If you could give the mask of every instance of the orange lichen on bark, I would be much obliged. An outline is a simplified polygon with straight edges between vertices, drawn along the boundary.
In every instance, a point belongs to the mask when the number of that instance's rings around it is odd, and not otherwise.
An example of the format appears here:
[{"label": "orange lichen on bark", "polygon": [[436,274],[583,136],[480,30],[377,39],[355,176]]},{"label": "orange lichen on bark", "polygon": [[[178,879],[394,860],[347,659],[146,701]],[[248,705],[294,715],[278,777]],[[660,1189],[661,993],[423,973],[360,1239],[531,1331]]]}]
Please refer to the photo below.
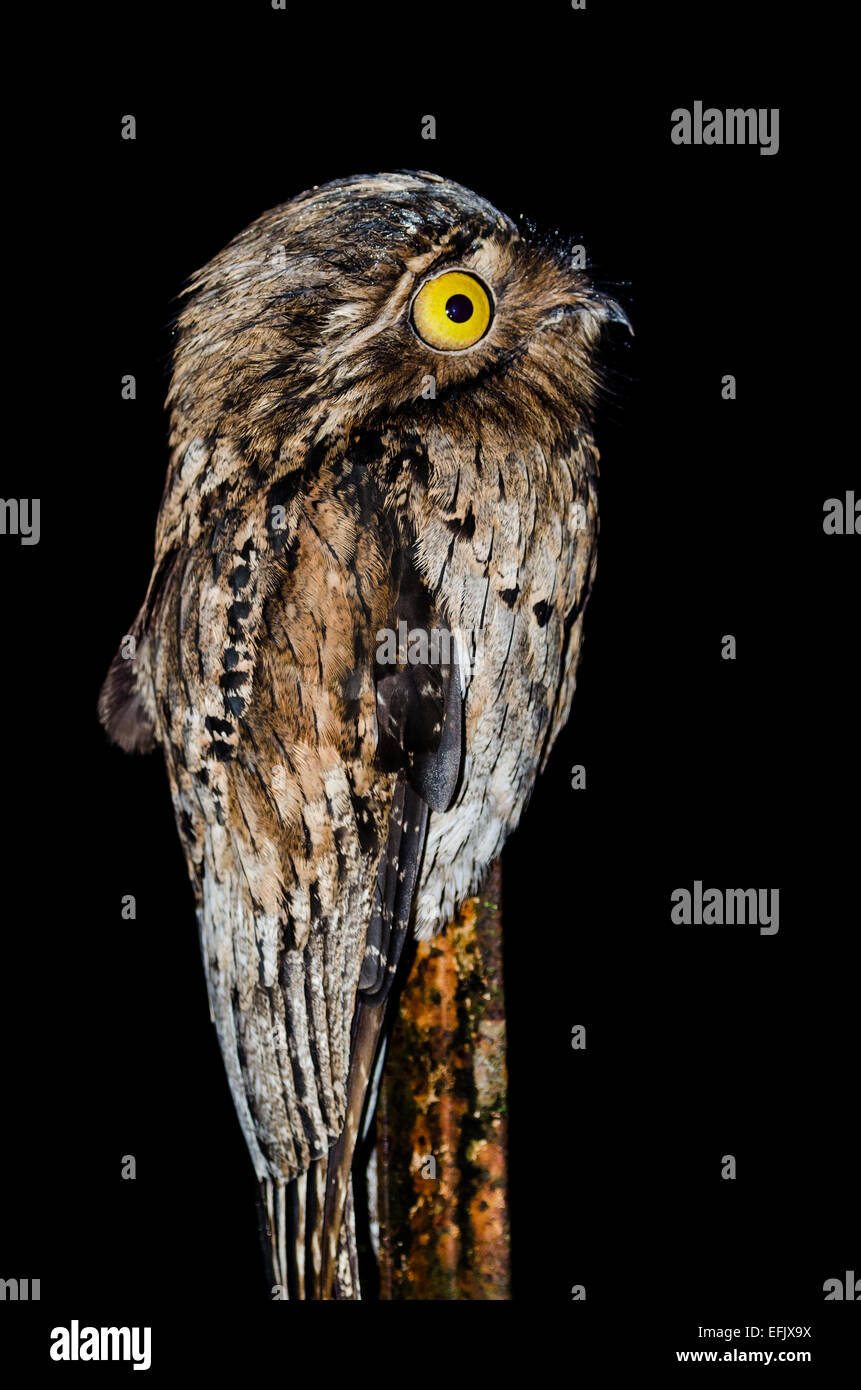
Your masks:
[{"label": "orange lichen on bark", "polygon": [[506,1145],[507,1137],[505,1036],[501,936],[501,872],[496,863],[480,896],[469,900],[441,936],[418,944],[416,958],[400,1000],[382,1084],[378,1114],[378,1181],[381,1224],[380,1295],[383,1299],[508,1300],[510,1291]]}]

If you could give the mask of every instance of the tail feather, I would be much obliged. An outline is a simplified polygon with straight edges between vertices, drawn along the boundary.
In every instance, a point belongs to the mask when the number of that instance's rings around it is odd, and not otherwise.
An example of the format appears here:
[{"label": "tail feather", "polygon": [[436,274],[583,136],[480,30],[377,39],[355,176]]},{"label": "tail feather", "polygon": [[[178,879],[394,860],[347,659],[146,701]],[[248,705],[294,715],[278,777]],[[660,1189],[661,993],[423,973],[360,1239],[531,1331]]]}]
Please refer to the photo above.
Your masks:
[{"label": "tail feather", "polygon": [[328,1156],[321,1297],[329,1300],[332,1296],[336,1272],[339,1268],[340,1234],[342,1227],[347,1225],[345,1213],[349,1207],[350,1222],[355,1246],[355,1225],[352,1200],[351,1167],[376,1058],[385,1009],[358,1003],[348,1085],[346,1121],[341,1135]]},{"label": "tail feather", "polygon": [[263,1238],[272,1289],[281,1301],[305,1301],[313,1299],[357,1300],[361,1298],[352,1185],[348,1170],[343,1201],[338,1208],[337,1227],[331,1233],[326,1226],[327,1175],[331,1172],[328,1157],[313,1164],[309,1172],[283,1185],[268,1179],[261,1184],[261,1205],[263,1213]]},{"label": "tail feather", "polygon": [[265,1179],[262,1190],[273,1282],[281,1288],[281,1298],[305,1300],[361,1299],[360,1293],[351,1167],[375,1073],[390,994],[398,972],[409,925],[411,908],[426,834],[429,807],[416,790],[401,779],[395,790],[385,851],[381,859],[353,1025],[345,1122],[340,1136],[328,1153],[311,1164],[306,1174],[284,1185]]},{"label": "tail feather", "polygon": [[352,1179],[348,1185],[346,1201],[339,1234],[338,1251],[334,1280],[333,1298],[339,1301],[359,1301],[361,1296],[352,1183]]}]

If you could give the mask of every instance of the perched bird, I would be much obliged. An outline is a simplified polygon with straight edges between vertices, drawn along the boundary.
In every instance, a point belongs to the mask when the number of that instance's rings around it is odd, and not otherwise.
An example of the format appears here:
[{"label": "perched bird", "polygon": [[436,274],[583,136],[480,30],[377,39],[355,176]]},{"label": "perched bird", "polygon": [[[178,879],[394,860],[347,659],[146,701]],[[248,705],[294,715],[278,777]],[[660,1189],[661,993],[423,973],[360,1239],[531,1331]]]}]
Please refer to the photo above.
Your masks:
[{"label": "perched bird", "polygon": [[113,739],[128,750],[164,749],[176,816],[195,894],[210,1002],[232,1094],[268,1212],[274,1277],[290,1298],[359,1298],[349,1166],[379,1045],[385,1003],[408,930],[423,939],[440,930],[479,882],[519,818],[572,702],[585,606],[595,569],[597,456],[589,424],[598,382],[595,355],[603,325],[625,315],[576,268],[564,242],[530,235],[470,190],[429,173],[401,173],[343,179],[308,191],[258,218],[190,281],[177,322],[169,400],[171,453],[147,598],[101,689],[100,717]]}]

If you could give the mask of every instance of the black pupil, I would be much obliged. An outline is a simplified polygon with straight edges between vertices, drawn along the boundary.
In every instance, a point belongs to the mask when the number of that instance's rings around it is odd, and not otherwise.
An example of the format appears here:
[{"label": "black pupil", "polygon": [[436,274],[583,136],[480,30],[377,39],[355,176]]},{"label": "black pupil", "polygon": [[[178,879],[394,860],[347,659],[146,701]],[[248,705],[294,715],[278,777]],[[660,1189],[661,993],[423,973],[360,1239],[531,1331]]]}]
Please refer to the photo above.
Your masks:
[{"label": "black pupil", "polygon": [[461,294],[455,294],[446,301],[445,311],[448,317],[456,323],[467,322],[473,313],[473,303],[467,295]]}]

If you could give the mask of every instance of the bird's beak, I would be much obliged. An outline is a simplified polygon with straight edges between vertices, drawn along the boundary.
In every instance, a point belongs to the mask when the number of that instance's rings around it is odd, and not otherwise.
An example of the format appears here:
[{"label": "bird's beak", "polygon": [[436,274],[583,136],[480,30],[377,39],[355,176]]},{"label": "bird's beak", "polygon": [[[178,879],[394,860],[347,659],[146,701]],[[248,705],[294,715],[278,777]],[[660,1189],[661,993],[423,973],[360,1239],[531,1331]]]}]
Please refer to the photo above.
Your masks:
[{"label": "bird's beak", "polygon": [[632,336],[634,336],[634,329],[626,312],[618,302],[610,298],[604,298],[601,302],[603,318],[609,323],[619,324],[625,327]]}]

